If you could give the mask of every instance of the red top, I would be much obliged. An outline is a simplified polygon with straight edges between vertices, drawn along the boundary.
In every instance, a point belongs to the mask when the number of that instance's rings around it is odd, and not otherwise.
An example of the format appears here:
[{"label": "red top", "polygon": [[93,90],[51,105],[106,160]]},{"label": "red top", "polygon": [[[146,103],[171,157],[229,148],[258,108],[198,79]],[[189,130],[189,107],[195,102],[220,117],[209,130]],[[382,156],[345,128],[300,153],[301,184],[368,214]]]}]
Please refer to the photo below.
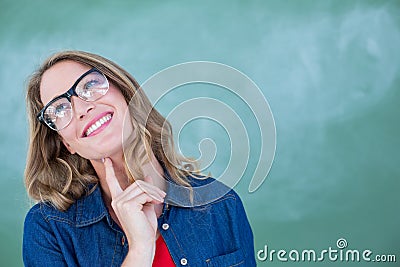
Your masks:
[{"label": "red top", "polygon": [[153,262],[152,267],[175,267],[175,266],[165,242],[161,235],[160,235],[156,242],[156,247],[155,256]]}]

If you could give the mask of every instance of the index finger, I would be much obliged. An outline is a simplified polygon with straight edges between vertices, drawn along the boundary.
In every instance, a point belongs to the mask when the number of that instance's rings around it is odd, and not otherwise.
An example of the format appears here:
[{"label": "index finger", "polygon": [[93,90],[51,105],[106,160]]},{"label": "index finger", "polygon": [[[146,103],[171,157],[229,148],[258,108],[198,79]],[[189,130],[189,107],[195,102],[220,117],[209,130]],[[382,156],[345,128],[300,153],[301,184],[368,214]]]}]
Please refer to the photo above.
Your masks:
[{"label": "index finger", "polygon": [[104,159],[104,164],[106,175],[106,181],[108,185],[111,195],[112,199],[113,199],[123,192],[122,188],[121,188],[119,183],[115,175],[114,170],[111,159],[107,158]]}]

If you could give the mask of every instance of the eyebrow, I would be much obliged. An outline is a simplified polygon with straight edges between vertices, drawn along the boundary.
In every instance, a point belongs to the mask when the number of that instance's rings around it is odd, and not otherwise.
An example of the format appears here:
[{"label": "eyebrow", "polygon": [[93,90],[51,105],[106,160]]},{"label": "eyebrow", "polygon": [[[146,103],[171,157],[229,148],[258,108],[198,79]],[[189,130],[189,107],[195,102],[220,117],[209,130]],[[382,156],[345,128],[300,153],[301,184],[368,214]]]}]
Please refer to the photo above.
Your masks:
[{"label": "eyebrow", "polygon": [[[43,108],[47,106],[50,103],[57,99],[59,99],[63,97],[66,97],[67,99],[67,95],[66,94],[72,89],[76,89],[77,84],[81,81],[84,77],[92,72],[96,71],[100,72],[94,67],[92,67],[92,68],[82,74],[78,77],[70,88],[63,93],[59,95],[56,96],[46,103],[43,107]],[[73,95],[69,96],[72,97],[72,96]]]}]

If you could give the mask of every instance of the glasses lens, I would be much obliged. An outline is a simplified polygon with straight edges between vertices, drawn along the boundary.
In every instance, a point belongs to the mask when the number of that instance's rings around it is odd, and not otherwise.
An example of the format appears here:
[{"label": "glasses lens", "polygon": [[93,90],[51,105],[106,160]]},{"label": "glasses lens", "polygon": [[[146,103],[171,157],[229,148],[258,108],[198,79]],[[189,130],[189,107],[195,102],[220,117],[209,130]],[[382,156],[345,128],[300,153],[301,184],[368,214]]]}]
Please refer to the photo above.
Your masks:
[{"label": "glasses lens", "polygon": [[43,114],[43,117],[47,125],[51,128],[55,130],[60,130],[64,128],[68,125],[72,118],[72,108],[71,104],[68,100],[67,98],[62,98],[57,100],[47,107]]},{"label": "glasses lens", "polygon": [[85,76],[77,85],[76,88],[76,92],[79,97],[83,100],[88,101],[94,101],[98,99],[106,94],[109,88],[109,84],[105,76],[97,71],[94,71]]}]

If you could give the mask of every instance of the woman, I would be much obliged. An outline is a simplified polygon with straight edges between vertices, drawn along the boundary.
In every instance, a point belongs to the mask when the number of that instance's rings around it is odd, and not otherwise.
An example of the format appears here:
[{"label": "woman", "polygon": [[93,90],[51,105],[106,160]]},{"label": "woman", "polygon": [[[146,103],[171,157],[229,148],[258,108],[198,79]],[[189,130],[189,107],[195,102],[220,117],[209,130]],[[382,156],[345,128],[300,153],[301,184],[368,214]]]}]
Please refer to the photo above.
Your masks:
[{"label": "woman", "polygon": [[[46,60],[32,76],[28,84],[27,99],[30,127],[30,141],[25,176],[26,186],[29,196],[38,202],[27,214],[24,225],[23,258],[26,266],[246,266],[255,266],[253,236],[240,197],[231,189],[219,197],[201,205],[179,205],[179,199],[186,203],[195,203],[198,195],[194,189],[210,185],[217,191],[224,187],[211,178],[200,179],[195,173],[196,163],[175,152],[170,125],[153,107],[133,77],[116,64],[98,55],[79,51],[67,51],[55,54]],[[177,194],[175,188],[185,188]]]}]

